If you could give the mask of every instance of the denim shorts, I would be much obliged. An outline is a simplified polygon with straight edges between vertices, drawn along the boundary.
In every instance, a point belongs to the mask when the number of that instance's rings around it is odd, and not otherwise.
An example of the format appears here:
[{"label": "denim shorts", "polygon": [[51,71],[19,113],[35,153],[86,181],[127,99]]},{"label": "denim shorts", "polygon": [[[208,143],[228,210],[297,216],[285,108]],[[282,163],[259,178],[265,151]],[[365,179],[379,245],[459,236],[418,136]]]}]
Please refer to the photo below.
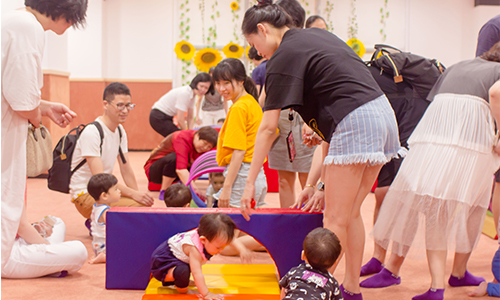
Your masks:
[{"label": "denim shorts", "polygon": [[332,164],[341,165],[364,163],[371,165],[384,164],[391,160],[393,157],[404,156],[406,149],[401,147],[399,139],[397,121],[393,110],[385,95],[383,95],[359,107],[346,116],[337,126],[332,136],[329,146],[328,154],[325,158],[324,163],[326,165]]},{"label": "denim shorts", "polygon": [[[241,207],[241,199],[245,188],[248,175],[250,168],[250,163],[242,163],[235,180],[232,186],[232,190],[230,198],[230,207]],[[262,167],[258,174],[257,178],[255,182],[255,194],[254,198],[255,202],[255,208],[259,208],[266,204],[264,200],[267,193],[267,180]],[[214,199],[218,200],[223,188],[213,195]],[[226,178],[227,172],[229,169],[229,164],[223,174]]]}]

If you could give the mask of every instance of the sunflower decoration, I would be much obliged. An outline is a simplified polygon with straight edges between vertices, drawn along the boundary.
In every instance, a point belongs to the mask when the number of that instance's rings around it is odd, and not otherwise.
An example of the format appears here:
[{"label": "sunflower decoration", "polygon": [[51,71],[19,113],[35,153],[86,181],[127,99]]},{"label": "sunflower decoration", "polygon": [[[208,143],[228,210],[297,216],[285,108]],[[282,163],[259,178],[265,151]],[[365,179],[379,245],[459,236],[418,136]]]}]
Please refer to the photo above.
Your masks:
[{"label": "sunflower decoration", "polygon": [[193,45],[192,44],[184,40],[177,43],[174,50],[177,55],[178,58],[182,60],[188,61],[192,59],[195,53],[195,49]]},{"label": "sunflower decoration", "polygon": [[211,48],[206,48],[198,51],[197,52],[194,58],[194,64],[196,65],[197,69],[203,72],[208,72],[211,67],[215,67],[222,59],[222,57],[219,52],[218,50]]},{"label": "sunflower decoration", "polygon": [[235,11],[239,9],[239,5],[238,2],[234,1],[232,2],[231,2],[230,6],[233,11]]},{"label": "sunflower decoration", "polygon": [[235,58],[237,59],[241,57],[244,51],[244,49],[240,46],[237,44],[231,42],[225,46],[222,50],[226,57],[229,58]]},{"label": "sunflower decoration", "polygon": [[366,50],[363,43],[359,40],[355,38],[351,38],[346,42],[354,51],[359,57],[361,57],[365,54]]}]

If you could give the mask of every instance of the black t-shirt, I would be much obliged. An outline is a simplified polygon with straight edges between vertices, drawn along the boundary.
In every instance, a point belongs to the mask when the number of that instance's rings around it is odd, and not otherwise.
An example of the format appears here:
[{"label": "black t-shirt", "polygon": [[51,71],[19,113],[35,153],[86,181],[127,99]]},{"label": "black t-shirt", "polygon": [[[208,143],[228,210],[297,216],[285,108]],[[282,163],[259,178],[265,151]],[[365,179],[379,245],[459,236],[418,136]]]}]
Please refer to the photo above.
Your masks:
[{"label": "black t-shirt", "polygon": [[326,141],[330,142],[331,137],[338,123],[351,112],[360,106],[382,95],[383,93],[360,58],[348,45],[333,34],[318,28],[308,29],[290,29],[284,35],[279,47],[268,62],[266,68],[266,99],[265,110],[292,108],[297,111],[308,125]]}]

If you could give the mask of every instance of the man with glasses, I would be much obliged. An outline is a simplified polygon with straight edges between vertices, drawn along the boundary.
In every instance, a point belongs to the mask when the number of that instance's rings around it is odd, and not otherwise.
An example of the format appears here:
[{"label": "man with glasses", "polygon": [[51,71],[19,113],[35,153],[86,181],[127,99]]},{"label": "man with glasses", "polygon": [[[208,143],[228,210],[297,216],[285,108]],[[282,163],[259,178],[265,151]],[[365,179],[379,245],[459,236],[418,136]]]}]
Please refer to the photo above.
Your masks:
[{"label": "man with glasses", "polygon": [[[150,193],[139,191],[135,175],[128,159],[127,136],[122,125],[126,120],[130,112],[136,106],[131,101],[131,94],[129,88],[123,83],[115,82],[110,84],[105,88],[103,96],[103,115],[97,118],[96,122],[101,125],[103,134],[102,142],[98,128],[92,124],[88,125],[81,134],[77,142],[72,159],[72,170],[83,160],[88,161],[72,175],[70,185],[70,194],[77,209],[86,219],[90,219],[90,215],[95,201],[87,192],[87,185],[92,175],[100,173],[112,173],[117,159],[119,164],[121,173],[124,183],[119,182],[118,186],[122,196],[120,201],[112,204],[111,206],[126,207],[136,207],[151,206],[154,200]],[[123,154],[124,160],[122,160],[120,150]]]}]

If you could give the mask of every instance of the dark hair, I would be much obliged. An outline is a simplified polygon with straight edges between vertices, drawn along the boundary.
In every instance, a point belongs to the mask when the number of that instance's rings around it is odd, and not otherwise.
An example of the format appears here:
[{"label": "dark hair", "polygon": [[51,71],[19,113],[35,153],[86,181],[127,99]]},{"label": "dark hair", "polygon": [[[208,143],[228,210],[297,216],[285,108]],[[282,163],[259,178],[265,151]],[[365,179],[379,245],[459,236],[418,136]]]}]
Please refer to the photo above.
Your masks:
[{"label": "dark hair", "polygon": [[500,62],[500,42],[498,42],[492,46],[487,52],[483,53],[480,57],[485,60],[495,62]]},{"label": "dark hair", "polygon": [[199,82],[212,82],[212,78],[209,74],[205,72],[201,72],[195,76],[189,85],[193,90],[196,89]]},{"label": "dark hair", "polygon": [[276,28],[281,28],[286,26],[292,28],[294,23],[290,15],[277,5],[272,3],[272,1],[267,0],[263,1],[259,1],[259,4],[253,6],[246,11],[244,17],[242,24],[242,31],[244,35],[247,35],[257,33],[257,23],[267,23],[271,25]]},{"label": "dark hair", "polygon": [[25,0],[25,6],[29,7],[49,17],[54,21],[61,17],[66,19],[68,23],[72,24],[73,27],[77,27],[80,25],[85,25],[86,12],[88,4],[88,0]]},{"label": "dark hair", "polygon": [[200,237],[202,236],[206,237],[210,242],[217,237],[226,237],[228,242],[232,241],[234,237],[234,233],[236,226],[234,222],[228,215],[220,213],[209,213],[202,216],[199,223],[198,232]]},{"label": "dark hair", "polygon": [[313,268],[326,272],[335,262],[339,256],[342,248],[338,238],[331,230],[324,228],[316,228],[309,233],[306,237],[303,244],[304,252],[308,262]]},{"label": "dark hair", "polygon": [[305,24],[305,28],[311,28],[311,26],[314,22],[318,20],[322,20],[325,24],[325,25],[327,24],[325,20],[325,19],[318,15],[312,15],[306,20]]},{"label": "dark hair", "polygon": [[211,179],[213,177],[220,176],[224,176],[222,172],[213,172],[209,173],[209,178]]},{"label": "dark hair", "polygon": [[257,102],[258,96],[258,91],[253,80],[247,76],[244,65],[239,59],[231,58],[226,58],[219,63],[216,67],[214,71],[213,76],[214,82],[221,81],[230,81],[235,80],[239,82],[243,82],[244,87],[247,93],[253,96]]},{"label": "dark hair", "polygon": [[198,134],[199,139],[207,141],[209,143],[214,147],[217,145],[218,135],[218,131],[210,126],[204,126],[199,129],[196,133]]},{"label": "dark hair", "polygon": [[289,14],[292,19],[294,27],[299,28],[303,28],[305,19],[306,13],[305,11],[297,0],[278,0],[275,4],[279,6],[288,14]]},{"label": "dark hair", "polygon": [[263,59],[262,55],[261,57],[255,47],[251,47],[248,52],[248,56],[250,59],[254,59],[258,61],[262,60]]},{"label": "dark hair", "polygon": [[225,118],[221,118],[217,120],[217,123],[221,122],[224,123],[225,122]]},{"label": "dark hair", "polygon": [[87,190],[90,195],[97,201],[98,201],[102,193],[108,193],[111,187],[112,187],[118,183],[117,179],[114,175],[107,173],[100,173],[92,176],[89,181],[87,186]]},{"label": "dark hair", "polygon": [[192,196],[189,188],[185,185],[181,183],[176,183],[167,188],[165,192],[164,199],[165,205],[168,207],[182,207],[186,206],[186,204],[190,203]]},{"label": "dark hair", "polygon": [[119,82],[113,82],[106,87],[103,94],[103,100],[110,102],[114,100],[115,95],[131,95],[130,89],[124,84]]}]

